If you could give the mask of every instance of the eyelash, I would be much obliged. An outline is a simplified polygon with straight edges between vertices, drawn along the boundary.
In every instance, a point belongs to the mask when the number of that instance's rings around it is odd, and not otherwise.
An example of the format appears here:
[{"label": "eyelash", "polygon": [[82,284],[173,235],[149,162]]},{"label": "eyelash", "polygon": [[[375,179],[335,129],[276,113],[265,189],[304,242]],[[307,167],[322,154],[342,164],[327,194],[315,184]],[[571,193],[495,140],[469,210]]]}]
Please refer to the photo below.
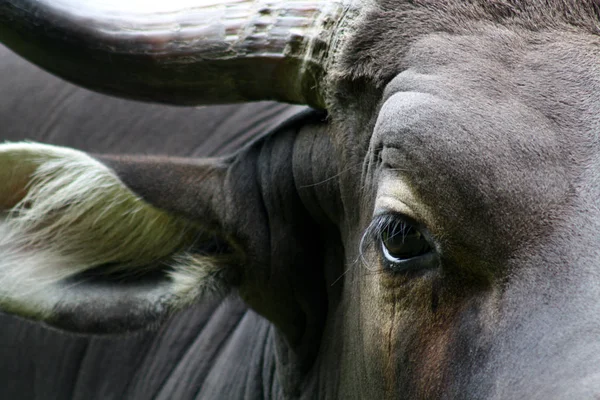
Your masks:
[{"label": "eyelash", "polygon": [[375,217],[365,231],[361,240],[360,249],[361,258],[372,246],[377,246],[382,238],[383,233],[391,228],[394,229],[400,227],[405,228],[405,226],[409,224],[405,218],[392,213],[376,215]]}]

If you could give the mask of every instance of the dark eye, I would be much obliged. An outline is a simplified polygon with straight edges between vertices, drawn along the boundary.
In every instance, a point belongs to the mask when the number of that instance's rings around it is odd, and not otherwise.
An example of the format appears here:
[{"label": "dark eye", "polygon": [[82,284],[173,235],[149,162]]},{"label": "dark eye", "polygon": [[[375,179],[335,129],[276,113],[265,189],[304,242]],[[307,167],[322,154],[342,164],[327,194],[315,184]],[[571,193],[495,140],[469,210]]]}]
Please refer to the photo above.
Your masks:
[{"label": "dark eye", "polygon": [[392,213],[383,213],[375,216],[365,232],[361,241],[361,253],[364,253],[368,246],[374,246],[381,258],[383,268],[389,272],[398,273],[436,268],[440,266],[440,258],[436,249],[432,244],[433,239],[426,229],[410,218],[400,214]]},{"label": "dark eye", "polygon": [[395,213],[377,215],[365,233],[361,246],[371,243],[377,246],[385,269],[395,273],[432,268],[439,266],[439,257],[432,244],[430,236],[420,225],[409,218]]},{"label": "dark eye", "polygon": [[397,220],[387,225],[381,233],[381,242],[383,254],[387,261],[394,263],[399,263],[425,254],[431,251],[429,243],[419,230],[412,225],[402,220]]}]

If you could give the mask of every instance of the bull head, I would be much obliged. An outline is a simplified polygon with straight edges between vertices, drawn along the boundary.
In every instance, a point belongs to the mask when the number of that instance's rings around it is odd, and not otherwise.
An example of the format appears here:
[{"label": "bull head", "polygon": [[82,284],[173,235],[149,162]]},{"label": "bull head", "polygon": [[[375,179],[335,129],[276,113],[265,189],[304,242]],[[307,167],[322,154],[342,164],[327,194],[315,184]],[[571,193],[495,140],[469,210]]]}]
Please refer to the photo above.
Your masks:
[{"label": "bull head", "polygon": [[33,62],[77,84],[117,96],[185,105],[270,99],[305,104],[328,111],[328,117],[305,118],[259,140],[233,156],[220,159],[185,159],[89,155],[70,149],[27,143],[0,145],[0,208],[0,306],[5,310],[68,330],[87,333],[124,332],[159,323],[172,313],[210,296],[222,296],[233,290],[277,328],[277,369],[284,392],[290,397],[397,398],[479,397],[484,398],[559,398],[597,395],[600,391],[598,240],[600,225],[598,167],[599,86],[596,74],[598,18],[594,1],[449,1],[299,2],[225,1],[196,6],[191,0],[152,5],[98,2],[5,0],[0,3],[0,40]]}]

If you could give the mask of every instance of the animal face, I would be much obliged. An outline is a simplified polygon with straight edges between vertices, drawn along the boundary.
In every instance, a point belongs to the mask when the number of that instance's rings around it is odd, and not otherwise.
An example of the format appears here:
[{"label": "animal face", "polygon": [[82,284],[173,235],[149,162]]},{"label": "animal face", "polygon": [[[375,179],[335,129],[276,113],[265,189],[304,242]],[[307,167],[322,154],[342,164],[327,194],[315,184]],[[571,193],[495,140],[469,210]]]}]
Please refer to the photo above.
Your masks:
[{"label": "animal face", "polygon": [[[509,30],[493,26],[461,34],[434,33],[425,35],[404,50],[403,69],[384,87],[374,117],[361,125],[360,116],[340,125],[361,127],[353,132],[352,155],[362,146],[360,156],[348,155],[344,165],[362,165],[361,179],[341,196],[351,197],[353,224],[344,277],[347,288],[344,299],[357,313],[347,332],[356,332],[353,345],[366,336],[372,346],[359,355],[348,356],[347,387],[356,392],[380,378],[383,393],[392,397],[420,398],[483,392],[482,397],[538,396],[588,392],[574,383],[583,375],[588,383],[595,372],[582,348],[569,350],[568,339],[596,324],[589,316],[590,308],[595,309],[597,251],[584,248],[595,248],[597,208],[589,205],[598,192],[594,170],[597,163],[596,109],[597,77],[590,66],[597,53],[585,35]],[[370,373],[360,376],[359,359]]]}]

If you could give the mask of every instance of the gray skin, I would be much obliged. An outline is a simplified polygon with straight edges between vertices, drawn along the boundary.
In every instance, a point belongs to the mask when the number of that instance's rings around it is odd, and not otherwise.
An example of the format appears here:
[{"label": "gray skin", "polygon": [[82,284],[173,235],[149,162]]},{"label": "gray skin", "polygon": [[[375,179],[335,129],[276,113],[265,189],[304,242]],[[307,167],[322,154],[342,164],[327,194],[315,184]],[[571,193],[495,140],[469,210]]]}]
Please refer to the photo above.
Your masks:
[{"label": "gray skin", "polygon": [[[225,359],[218,358],[196,398],[265,398],[281,396],[307,398],[526,398],[530,399],[597,398],[600,394],[600,252],[599,163],[600,86],[596,72],[600,55],[596,30],[598,18],[592,1],[500,2],[446,2],[433,8],[430,1],[380,1],[374,12],[363,15],[356,32],[346,43],[331,87],[329,117],[326,123],[309,121],[301,128],[281,130],[238,152],[222,164],[227,172],[219,187],[205,179],[188,180],[194,175],[164,159],[147,162],[129,158],[99,157],[113,167],[131,188],[155,205],[196,220],[206,216],[242,250],[232,282],[244,302],[271,322],[256,318],[254,327],[239,333],[260,356],[251,356],[235,346],[240,336],[232,335]],[[377,236],[360,241],[375,215],[382,213],[407,214],[429,238],[439,261],[407,273],[394,273],[383,260]],[[84,331],[97,322],[94,316],[72,317],[51,322],[61,327]],[[234,380],[240,389],[261,381],[260,389],[225,393]],[[193,371],[182,363],[177,380],[184,382]],[[95,381],[110,385],[108,378],[95,376]],[[211,196],[197,197],[211,187]]]}]

